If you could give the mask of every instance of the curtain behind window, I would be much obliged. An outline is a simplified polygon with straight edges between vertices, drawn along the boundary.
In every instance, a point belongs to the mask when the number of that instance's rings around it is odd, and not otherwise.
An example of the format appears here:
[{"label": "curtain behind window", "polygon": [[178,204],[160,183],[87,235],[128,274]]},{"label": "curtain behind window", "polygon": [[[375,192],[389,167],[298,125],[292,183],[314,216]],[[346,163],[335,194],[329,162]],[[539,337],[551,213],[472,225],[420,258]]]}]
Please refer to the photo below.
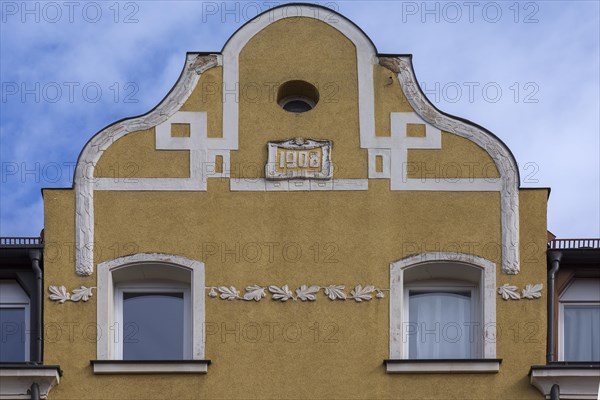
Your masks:
[{"label": "curtain behind window", "polygon": [[456,359],[471,358],[472,339],[470,332],[476,327],[472,327],[473,319],[471,315],[471,303],[470,292],[461,293],[441,292],[411,292],[409,296],[409,353],[409,359]]},{"label": "curtain behind window", "polygon": [[600,306],[590,305],[564,305],[564,357],[565,361],[600,361]]}]

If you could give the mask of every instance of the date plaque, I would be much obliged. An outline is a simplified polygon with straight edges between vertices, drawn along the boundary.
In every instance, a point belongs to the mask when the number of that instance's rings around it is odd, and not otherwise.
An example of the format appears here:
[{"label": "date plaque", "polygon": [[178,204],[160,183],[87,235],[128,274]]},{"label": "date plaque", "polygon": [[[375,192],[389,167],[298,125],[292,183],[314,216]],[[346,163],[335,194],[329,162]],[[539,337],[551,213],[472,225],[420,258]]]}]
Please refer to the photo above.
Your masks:
[{"label": "date plaque", "polygon": [[332,178],[333,174],[333,169],[331,159],[331,154],[332,142],[329,140],[320,140],[312,139],[296,138],[283,141],[268,142],[268,160],[265,170],[265,175],[267,179],[275,180],[296,179],[312,179],[327,180]]}]

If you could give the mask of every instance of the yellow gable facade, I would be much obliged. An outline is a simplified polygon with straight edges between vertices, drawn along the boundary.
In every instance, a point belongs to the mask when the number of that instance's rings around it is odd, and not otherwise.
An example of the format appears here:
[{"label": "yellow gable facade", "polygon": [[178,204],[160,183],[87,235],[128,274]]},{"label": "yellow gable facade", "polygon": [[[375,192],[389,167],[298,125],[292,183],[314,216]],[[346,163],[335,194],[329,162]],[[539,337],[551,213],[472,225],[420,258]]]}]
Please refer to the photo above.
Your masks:
[{"label": "yellow gable facade", "polygon": [[[312,6],[277,7],[247,23],[228,40],[220,54],[189,53],[180,79],[163,101],[147,114],[115,123],[91,138],[79,157],[73,189],[45,190],[45,283],[54,295],[45,301],[45,364],[59,364],[65,373],[49,399],[355,398],[536,399],[542,397],[526,378],[531,365],[545,362],[546,292],[538,284],[546,281],[546,190],[520,190],[517,164],[506,145],[484,128],[436,109],[419,90],[409,55],[381,55],[359,27],[331,10]],[[72,252],[61,251],[59,243],[73,243]]]}]

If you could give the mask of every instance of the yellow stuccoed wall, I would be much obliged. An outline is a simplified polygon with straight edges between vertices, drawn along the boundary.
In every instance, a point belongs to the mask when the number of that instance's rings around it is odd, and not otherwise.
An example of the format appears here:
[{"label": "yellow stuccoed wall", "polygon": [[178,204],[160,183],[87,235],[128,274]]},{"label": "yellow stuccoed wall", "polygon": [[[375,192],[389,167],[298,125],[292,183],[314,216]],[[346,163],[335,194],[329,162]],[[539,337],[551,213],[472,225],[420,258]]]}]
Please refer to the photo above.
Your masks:
[{"label": "yellow stuccoed wall", "polygon": [[[95,264],[121,256],[144,252],[170,253],[205,262],[207,286],[289,285],[293,290],[301,285],[345,284],[347,292],[357,283],[389,288],[389,264],[412,253],[436,251],[459,251],[485,257],[497,264],[497,286],[507,283],[522,287],[529,283],[545,282],[546,190],[520,190],[521,272],[517,275],[501,274],[499,244],[501,240],[499,192],[417,192],[389,191],[389,179],[369,180],[369,191],[343,192],[230,192],[228,179],[209,179],[207,192],[95,191]],[[206,358],[213,360],[207,375],[93,375],[90,360],[96,359],[96,293],[89,302],[57,304],[46,299],[44,363],[59,364],[65,373],[59,385],[50,392],[50,399],[273,399],[277,398],[422,399],[540,399],[540,393],[528,383],[528,366],[545,362],[545,287],[539,300],[504,301],[497,296],[498,358],[503,358],[499,374],[436,374],[386,375],[383,360],[389,357],[389,297],[362,303],[329,300],[320,292],[317,302],[274,302],[268,297],[259,302],[225,301],[206,297]],[[315,110],[302,114],[287,113],[267,97],[255,102],[241,95],[239,149],[231,153],[232,165],[256,165],[260,175],[266,161],[266,142],[300,136],[329,139],[334,141],[333,158],[337,168],[335,178],[367,178],[367,154],[359,146],[355,48],[343,35],[322,22],[304,18],[275,22],[254,37],[240,53],[240,86],[303,79],[320,87],[322,97]],[[45,218],[45,285],[96,286],[96,276],[77,277],[74,264],[74,190],[44,190]],[[130,162],[139,163],[139,177],[187,176],[190,161],[184,151],[154,151],[154,130],[133,133],[116,142],[99,161],[103,177],[112,166]],[[421,163],[492,162],[484,151],[469,141],[443,132],[443,150],[413,151],[408,160]],[[387,85],[388,70],[375,65],[376,120],[378,135],[389,135],[389,112],[411,110],[394,77],[392,86]],[[221,67],[207,71],[182,110],[207,112],[210,137],[221,136],[221,94],[203,95],[202,88],[222,85]],[[323,85],[334,81],[338,86],[338,101],[324,102]],[[109,327],[98,327],[102,335]]]},{"label": "yellow stuccoed wall", "polygon": [[190,176],[189,159],[189,152],[180,150],[160,151],[155,151],[155,129],[134,132],[117,141],[107,149],[94,170],[94,178],[117,178],[124,179],[147,178],[185,178]]},{"label": "yellow stuccoed wall", "polygon": [[[333,155],[337,179],[367,177],[367,151],[360,149],[358,130],[358,101],[356,51],[354,45],[334,28],[322,22],[305,18],[293,18],[273,23],[253,37],[240,53],[240,84],[239,151],[232,154],[232,176],[255,177],[257,169],[260,176],[264,176],[264,167],[267,158],[266,141],[283,140],[295,137],[326,138],[334,142]],[[311,112],[300,114],[286,112],[277,104],[268,88],[272,84],[281,84],[290,80],[305,80],[319,89],[320,97],[318,104]],[[261,87],[260,97],[256,100],[251,90],[255,87]]]}]

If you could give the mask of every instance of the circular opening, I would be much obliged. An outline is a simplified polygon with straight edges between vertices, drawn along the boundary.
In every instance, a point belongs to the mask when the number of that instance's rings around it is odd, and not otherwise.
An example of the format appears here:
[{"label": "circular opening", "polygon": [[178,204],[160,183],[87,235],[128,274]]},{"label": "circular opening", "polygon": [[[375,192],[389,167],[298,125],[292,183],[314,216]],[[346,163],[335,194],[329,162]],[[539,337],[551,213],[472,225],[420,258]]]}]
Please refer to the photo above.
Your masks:
[{"label": "circular opening", "polygon": [[305,97],[297,96],[291,96],[281,100],[279,104],[280,104],[283,109],[289,112],[300,113],[304,112],[309,111],[316,105],[313,101]]},{"label": "circular opening", "polygon": [[305,81],[297,80],[286,82],[280,86],[278,90],[277,101],[280,106],[286,111],[296,113],[301,113],[309,111],[315,107],[319,99],[319,94],[317,88],[313,85]]}]

